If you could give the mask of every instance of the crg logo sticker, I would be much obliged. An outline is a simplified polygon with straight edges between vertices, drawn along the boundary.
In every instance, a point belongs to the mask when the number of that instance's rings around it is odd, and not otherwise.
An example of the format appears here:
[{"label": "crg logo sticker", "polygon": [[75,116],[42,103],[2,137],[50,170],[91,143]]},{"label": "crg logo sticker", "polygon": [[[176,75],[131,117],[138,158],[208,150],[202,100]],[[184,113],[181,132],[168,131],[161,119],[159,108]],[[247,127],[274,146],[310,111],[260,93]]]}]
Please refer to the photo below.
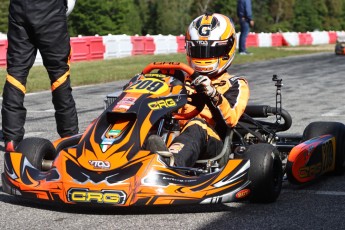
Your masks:
[{"label": "crg logo sticker", "polygon": [[82,203],[89,203],[110,204],[124,204],[126,199],[126,195],[123,191],[111,190],[91,191],[87,189],[73,188],[71,188],[68,192],[67,196],[68,200],[68,201]]},{"label": "crg logo sticker", "polygon": [[95,168],[93,169],[109,169],[110,167],[110,162],[106,161],[94,160],[90,160],[89,163],[91,165]]},{"label": "crg logo sticker", "polygon": [[160,109],[173,107],[177,105],[175,101],[174,100],[170,98],[170,99],[161,100],[148,103],[148,107],[152,110],[158,110]]}]

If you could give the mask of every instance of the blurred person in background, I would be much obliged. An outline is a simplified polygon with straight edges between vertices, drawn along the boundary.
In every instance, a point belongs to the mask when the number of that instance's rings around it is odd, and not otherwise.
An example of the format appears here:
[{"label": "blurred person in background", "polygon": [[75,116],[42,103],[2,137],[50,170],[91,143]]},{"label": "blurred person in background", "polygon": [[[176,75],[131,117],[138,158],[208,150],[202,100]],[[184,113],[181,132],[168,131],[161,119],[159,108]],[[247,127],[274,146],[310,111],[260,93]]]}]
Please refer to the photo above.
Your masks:
[{"label": "blurred person in background", "polygon": [[237,5],[237,15],[239,20],[240,26],[239,48],[239,54],[242,55],[250,55],[253,53],[248,52],[246,48],[246,40],[248,35],[250,31],[250,27],[254,27],[254,22],[252,14],[252,7],[251,0],[238,0]]}]

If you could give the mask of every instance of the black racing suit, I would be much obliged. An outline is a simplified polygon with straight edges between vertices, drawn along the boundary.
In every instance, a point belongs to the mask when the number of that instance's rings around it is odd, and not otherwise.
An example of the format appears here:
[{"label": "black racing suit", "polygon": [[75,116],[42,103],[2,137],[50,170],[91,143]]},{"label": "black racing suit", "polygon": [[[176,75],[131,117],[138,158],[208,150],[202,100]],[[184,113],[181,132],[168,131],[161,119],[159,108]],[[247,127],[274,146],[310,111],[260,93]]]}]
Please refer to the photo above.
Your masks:
[{"label": "black racing suit", "polygon": [[66,4],[66,0],[11,0],[9,8],[8,44],[7,61],[7,76],[3,91],[2,116],[2,123],[3,133],[5,140],[22,141],[24,134],[24,127],[26,116],[26,110],[23,103],[26,90],[27,77],[30,69],[35,61],[37,50],[40,51],[44,65],[47,70],[51,82],[52,100],[55,110],[55,116],[58,134],[62,137],[70,136],[78,133],[78,121],[75,103],[72,94],[72,89],[70,83],[70,56],[71,52],[70,41],[67,28]]}]

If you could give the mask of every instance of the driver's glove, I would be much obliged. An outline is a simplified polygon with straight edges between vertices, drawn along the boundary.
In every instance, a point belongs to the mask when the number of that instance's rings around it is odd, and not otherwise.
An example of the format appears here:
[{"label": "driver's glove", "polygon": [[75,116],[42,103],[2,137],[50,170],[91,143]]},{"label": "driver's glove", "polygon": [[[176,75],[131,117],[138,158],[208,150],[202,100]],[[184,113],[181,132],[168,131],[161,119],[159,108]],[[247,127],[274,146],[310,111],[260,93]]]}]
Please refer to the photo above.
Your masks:
[{"label": "driver's glove", "polygon": [[193,80],[192,85],[198,93],[204,93],[210,97],[213,104],[217,106],[218,105],[221,103],[221,99],[222,99],[220,94],[215,88],[212,84],[211,79],[210,81],[209,77],[202,75],[199,76]]}]

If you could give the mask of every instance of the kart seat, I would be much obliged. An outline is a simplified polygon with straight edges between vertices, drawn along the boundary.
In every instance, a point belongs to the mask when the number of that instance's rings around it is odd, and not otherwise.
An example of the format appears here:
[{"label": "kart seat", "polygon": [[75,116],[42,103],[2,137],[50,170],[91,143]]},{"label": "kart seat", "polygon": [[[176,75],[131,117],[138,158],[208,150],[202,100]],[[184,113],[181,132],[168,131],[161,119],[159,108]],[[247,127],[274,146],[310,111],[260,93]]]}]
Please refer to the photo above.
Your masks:
[{"label": "kart seat", "polygon": [[208,159],[201,159],[196,161],[196,164],[206,164],[210,162],[214,162],[217,161],[221,168],[224,164],[225,165],[229,158],[229,155],[231,151],[231,142],[233,135],[233,129],[231,128],[227,128],[225,137],[223,143],[223,147],[220,153],[216,156],[212,158]]}]

